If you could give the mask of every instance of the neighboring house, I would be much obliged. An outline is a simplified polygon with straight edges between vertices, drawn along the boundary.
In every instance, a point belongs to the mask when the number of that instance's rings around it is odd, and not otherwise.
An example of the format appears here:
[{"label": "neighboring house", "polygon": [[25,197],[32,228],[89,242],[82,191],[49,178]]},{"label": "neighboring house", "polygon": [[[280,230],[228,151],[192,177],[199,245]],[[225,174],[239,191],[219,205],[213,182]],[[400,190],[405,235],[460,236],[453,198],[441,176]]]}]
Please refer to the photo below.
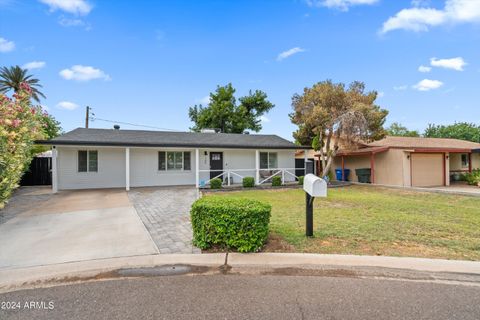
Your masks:
[{"label": "neighboring house", "polygon": [[388,136],[381,140],[366,144],[355,150],[340,150],[335,158],[332,169],[343,168],[351,170],[349,180],[359,181],[354,169],[363,168],[371,168],[371,183],[399,186],[413,186],[420,187],[443,186],[450,184],[451,177],[457,173],[468,172],[476,168],[480,168],[480,144],[462,140],[452,139]]},{"label": "neighboring house", "polygon": [[37,141],[37,144],[52,145],[52,188],[55,193],[59,189],[113,188],[122,187],[128,189],[132,187],[188,185],[206,186],[213,177],[221,177],[225,184],[241,183],[243,177],[248,176],[254,177],[257,184],[268,182],[273,174],[281,176],[284,182],[295,181],[295,153],[299,146],[275,135],[207,133],[149,131],[106,129],[90,129],[78,128],[56,138],[45,141]]}]

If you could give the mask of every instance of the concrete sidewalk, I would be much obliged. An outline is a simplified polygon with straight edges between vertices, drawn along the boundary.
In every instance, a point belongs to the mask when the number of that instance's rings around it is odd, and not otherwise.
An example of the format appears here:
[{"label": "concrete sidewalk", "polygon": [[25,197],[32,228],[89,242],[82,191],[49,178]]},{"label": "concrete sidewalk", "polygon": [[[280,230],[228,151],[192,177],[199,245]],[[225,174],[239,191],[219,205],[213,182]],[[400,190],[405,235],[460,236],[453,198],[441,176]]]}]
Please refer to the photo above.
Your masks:
[{"label": "concrete sidewalk", "polygon": [[[108,273],[116,270],[128,268],[148,268],[169,265],[188,265],[212,267],[221,267],[225,260],[225,254],[221,253],[213,254],[174,254],[150,255],[94,260],[33,267],[4,270],[0,270],[0,292],[6,292],[21,289],[68,283],[73,281],[92,280],[108,278]],[[466,274],[480,277],[480,262],[414,258],[368,256],[286,253],[268,253],[246,254],[230,253],[228,257],[228,265],[234,268],[252,267],[269,268],[303,268],[307,269],[327,267],[372,267],[392,269],[401,269],[421,272]]]}]

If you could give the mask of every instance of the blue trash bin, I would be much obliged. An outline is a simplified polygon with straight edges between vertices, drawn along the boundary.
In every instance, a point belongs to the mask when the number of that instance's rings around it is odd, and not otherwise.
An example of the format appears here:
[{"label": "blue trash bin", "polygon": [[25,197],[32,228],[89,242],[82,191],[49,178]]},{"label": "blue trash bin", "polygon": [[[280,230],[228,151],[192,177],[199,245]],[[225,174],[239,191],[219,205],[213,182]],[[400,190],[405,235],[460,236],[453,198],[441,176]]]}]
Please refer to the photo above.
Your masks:
[{"label": "blue trash bin", "polygon": [[336,180],[339,181],[348,181],[349,175],[350,173],[350,169],[344,169],[344,175],[342,178],[342,170],[341,168],[337,168],[335,171],[336,175]]}]

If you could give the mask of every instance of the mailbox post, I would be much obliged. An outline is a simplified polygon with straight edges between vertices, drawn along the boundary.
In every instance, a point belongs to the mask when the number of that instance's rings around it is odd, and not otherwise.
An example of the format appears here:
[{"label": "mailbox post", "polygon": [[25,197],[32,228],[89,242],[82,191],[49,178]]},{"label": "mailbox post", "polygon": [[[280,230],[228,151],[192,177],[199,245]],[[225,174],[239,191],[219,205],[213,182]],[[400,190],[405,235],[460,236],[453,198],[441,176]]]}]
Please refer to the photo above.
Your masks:
[{"label": "mailbox post", "polygon": [[318,177],[313,174],[309,173],[304,178],[304,183],[303,187],[306,194],[306,237],[313,237],[313,202],[315,197],[327,197],[327,186],[326,181]]}]

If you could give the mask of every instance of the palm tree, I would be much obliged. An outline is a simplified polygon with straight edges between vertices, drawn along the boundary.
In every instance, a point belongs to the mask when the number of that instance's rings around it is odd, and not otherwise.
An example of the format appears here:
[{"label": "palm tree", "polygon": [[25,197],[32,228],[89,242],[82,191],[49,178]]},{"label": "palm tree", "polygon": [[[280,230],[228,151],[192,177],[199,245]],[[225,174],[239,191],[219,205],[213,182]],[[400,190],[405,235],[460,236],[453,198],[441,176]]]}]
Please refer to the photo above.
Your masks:
[{"label": "palm tree", "polygon": [[32,97],[35,101],[40,102],[39,96],[43,97],[45,100],[46,96],[42,92],[37,89],[43,86],[39,84],[39,80],[30,75],[27,74],[28,70],[27,69],[23,69],[17,65],[8,68],[4,67],[0,68],[0,93],[4,93],[13,89],[16,93],[20,88],[20,84],[23,82],[27,83],[32,89]]}]

